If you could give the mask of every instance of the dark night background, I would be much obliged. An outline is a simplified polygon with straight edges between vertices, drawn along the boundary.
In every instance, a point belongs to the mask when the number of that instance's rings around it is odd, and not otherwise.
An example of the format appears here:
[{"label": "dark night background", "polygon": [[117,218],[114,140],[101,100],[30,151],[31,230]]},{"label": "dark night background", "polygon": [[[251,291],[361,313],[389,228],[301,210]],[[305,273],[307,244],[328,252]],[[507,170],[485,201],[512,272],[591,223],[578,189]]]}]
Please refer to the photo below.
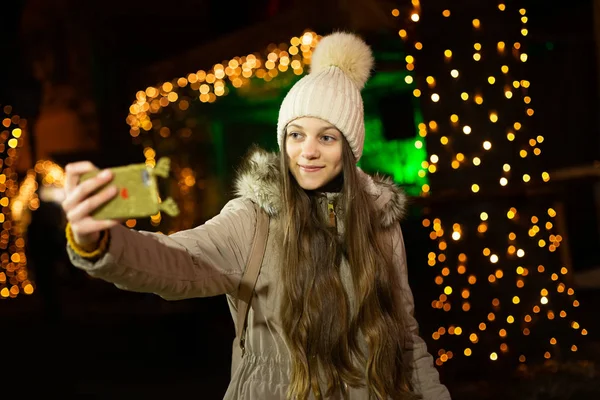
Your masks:
[{"label": "dark night background", "polygon": [[[307,27],[323,33],[348,26],[343,10],[357,1],[337,1],[261,0],[249,1],[184,0],[132,2],[128,0],[52,1],[4,1],[0,6],[0,105],[10,104],[32,123],[39,116],[46,83],[75,85],[95,106],[90,146],[64,140],[58,135],[50,140],[32,136],[33,161],[52,154],[64,162],[88,157],[102,167],[144,161],[139,146],[133,145],[125,118],[137,90],[239,54],[246,54],[286,39]],[[64,398],[221,398],[228,384],[231,343],[234,333],[224,297],[167,302],[153,295],[123,292],[106,283],[92,279],[70,266],[65,253],[61,214],[45,203],[30,225],[28,255],[38,287],[34,295],[0,301],[0,398],[9,393],[25,398],[56,394]],[[528,9],[530,59],[527,64],[536,103],[535,131],[544,132],[547,169],[551,171],[600,163],[599,76],[600,15],[593,0],[566,1],[519,1]],[[571,254],[576,275],[600,267],[600,188],[597,175],[563,182]],[[429,327],[431,273],[411,266],[422,264],[421,222],[415,217],[404,225],[412,288],[416,298],[418,319],[424,327]],[[598,312],[600,286],[579,288],[580,317],[589,327],[589,355],[600,361]],[[490,394],[468,392],[470,381],[498,382],[499,376],[468,377],[456,372],[442,372],[443,382],[466,398],[492,398]],[[39,80],[34,64],[49,57],[60,63],[51,76]],[[407,2],[380,1],[385,4],[401,6]],[[460,1],[460,7],[470,8],[472,1]],[[44,142],[53,145],[44,151]]]}]

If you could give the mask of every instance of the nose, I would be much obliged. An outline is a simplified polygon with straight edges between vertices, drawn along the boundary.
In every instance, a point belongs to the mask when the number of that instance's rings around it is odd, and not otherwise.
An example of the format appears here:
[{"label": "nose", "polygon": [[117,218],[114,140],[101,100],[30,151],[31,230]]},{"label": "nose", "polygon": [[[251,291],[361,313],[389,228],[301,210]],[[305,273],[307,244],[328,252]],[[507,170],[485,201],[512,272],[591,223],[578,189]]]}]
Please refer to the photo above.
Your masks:
[{"label": "nose", "polygon": [[302,144],[302,151],[301,156],[306,159],[313,159],[318,158],[319,154],[318,144],[316,140],[313,138],[310,137],[306,138]]}]

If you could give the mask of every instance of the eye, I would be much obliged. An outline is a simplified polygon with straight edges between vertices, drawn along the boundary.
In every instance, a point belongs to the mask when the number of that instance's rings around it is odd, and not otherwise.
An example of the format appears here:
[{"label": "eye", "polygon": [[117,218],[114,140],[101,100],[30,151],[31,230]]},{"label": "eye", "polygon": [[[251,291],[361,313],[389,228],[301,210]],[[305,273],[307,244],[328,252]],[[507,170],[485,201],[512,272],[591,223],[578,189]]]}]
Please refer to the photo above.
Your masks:
[{"label": "eye", "polygon": [[323,135],[321,139],[325,142],[332,142],[336,140],[336,137],[329,135]]},{"label": "eye", "polygon": [[288,133],[288,137],[292,138],[293,139],[299,139],[301,137],[301,133],[292,131]]}]

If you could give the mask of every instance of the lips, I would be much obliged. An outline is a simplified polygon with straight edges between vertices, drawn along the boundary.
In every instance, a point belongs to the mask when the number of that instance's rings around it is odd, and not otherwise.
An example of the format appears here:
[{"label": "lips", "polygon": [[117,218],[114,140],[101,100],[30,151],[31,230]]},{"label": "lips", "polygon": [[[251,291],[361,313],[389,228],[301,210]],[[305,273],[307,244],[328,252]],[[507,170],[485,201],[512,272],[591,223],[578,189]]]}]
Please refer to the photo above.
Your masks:
[{"label": "lips", "polygon": [[325,167],[318,166],[304,165],[299,165],[300,169],[306,172],[315,172],[319,171]]}]

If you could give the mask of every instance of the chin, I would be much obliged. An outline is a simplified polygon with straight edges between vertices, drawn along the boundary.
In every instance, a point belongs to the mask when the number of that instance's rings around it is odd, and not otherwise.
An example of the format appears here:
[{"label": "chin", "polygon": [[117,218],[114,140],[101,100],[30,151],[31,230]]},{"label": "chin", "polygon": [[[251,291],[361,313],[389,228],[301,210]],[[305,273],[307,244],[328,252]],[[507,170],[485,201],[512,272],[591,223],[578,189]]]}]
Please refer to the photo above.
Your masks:
[{"label": "chin", "polygon": [[308,182],[304,180],[305,181],[298,181],[299,186],[302,188],[302,189],[311,191],[312,190],[316,190],[324,185],[323,184],[322,182]]}]

